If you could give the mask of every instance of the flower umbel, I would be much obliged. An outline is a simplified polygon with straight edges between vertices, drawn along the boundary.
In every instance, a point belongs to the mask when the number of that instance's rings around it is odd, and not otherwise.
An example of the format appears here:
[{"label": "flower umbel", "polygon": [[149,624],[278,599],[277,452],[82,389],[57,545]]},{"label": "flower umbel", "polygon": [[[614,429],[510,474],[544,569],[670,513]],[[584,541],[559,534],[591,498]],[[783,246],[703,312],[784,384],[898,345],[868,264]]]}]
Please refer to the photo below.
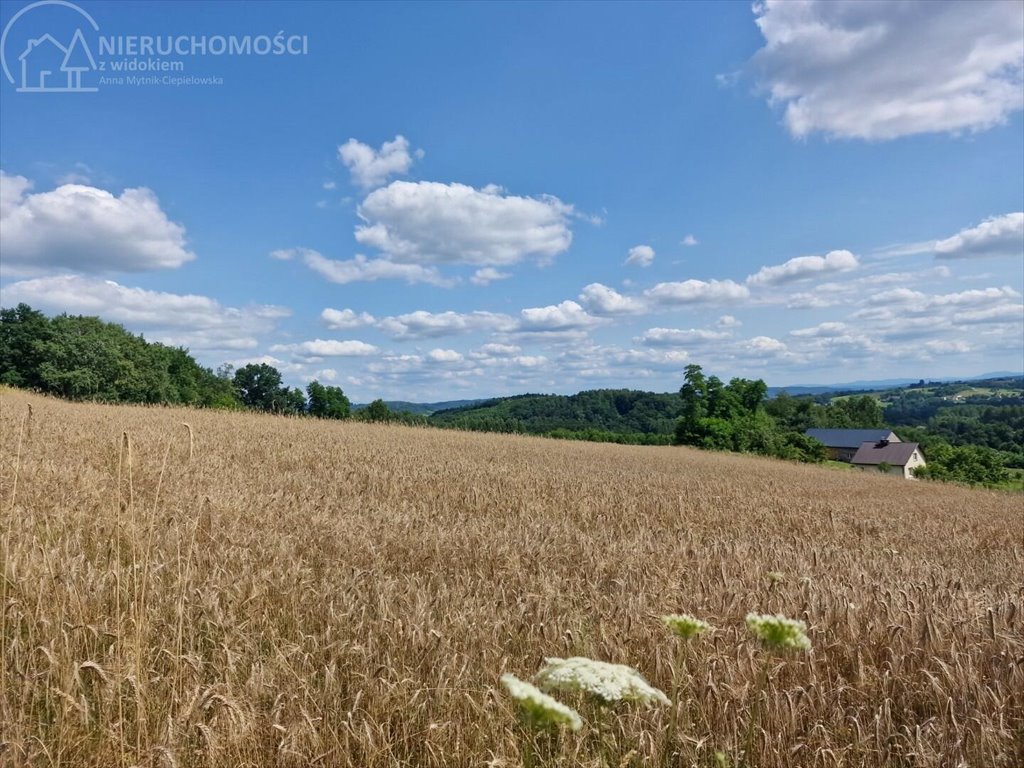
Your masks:
[{"label": "flower umbel", "polygon": [[676,635],[685,640],[689,640],[702,633],[713,630],[710,624],[687,614],[671,614],[660,617],[664,624]]},{"label": "flower umbel", "polygon": [[516,700],[527,719],[533,727],[544,727],[565,725],[571,730],[576,731],[582,727],[582,720],[576,711],[541,691],[533,685],[510,674],[503,674],[500,679],[503,686],[512,698]]},{"label": "flower umbel", "polygon": [[649,685],[636,670],[628,666],[598,661],[583,657],[566,658],[547,658],[544,665],[535,677],[541,689],[579,692],[583,692],[594,696],[606,703],[629,701],[645,704],[670,705],[668,697],[660,690]]},{"label": "flower umbel", "polygon": [[812,647],[810,640],[806,635],[806,624],[802,621],[790,619],[780,615],[762,615],[751,613],[746,616],[746,624],[749,630],[769,648],[785,650],[808,650]]}]

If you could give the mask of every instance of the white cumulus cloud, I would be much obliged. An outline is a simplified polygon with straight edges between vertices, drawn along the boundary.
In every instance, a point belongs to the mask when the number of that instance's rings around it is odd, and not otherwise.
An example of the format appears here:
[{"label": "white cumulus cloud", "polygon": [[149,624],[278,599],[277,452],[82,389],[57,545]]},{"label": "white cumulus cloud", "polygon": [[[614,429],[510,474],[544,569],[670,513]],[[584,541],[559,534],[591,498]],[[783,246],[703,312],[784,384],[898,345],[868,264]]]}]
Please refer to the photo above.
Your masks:
[{"label": "white cumulus cloud", "polygon": [[420,310],[405,314],[382,318],[377,324],[378,328],[393,338],[399,340],[434,338],[487,331],[510,330],[514,324],[513,319],[507,315],[482,311],[467,313],[448,311],[436,313]]},{"label": "white cumulus cloud", "polygon": [[359,253],[353,259],[345,260],[329,259],[313,249],[303,248],[290,248],[273,251],[271,257],[280,260],[290,260],[298,258],[309,268],[333,283],[342,284],[392,279],[402,280],[410,284],[425,283],[443,287],[449,287],[455,284],[456,280],[444,277],[434,268],[413,264],[397,263],[384,258],[370,259]]},{"label": "white cumulus cloud", "polygon": [[[968,290],[945,294],[929,294],[903,287],[881,292],[868,297],[864,302],[868,306],[881,308],[894,315],[897,310],[905,314],[933,312],[938,309],[953,307],[957,308],[983,306],[990,306],[1012,299],[1019,298],[1020,294],[1010,286]],[[863,310],[853,315],[857,317],[865,317]]]},{"label": "white cumulus cloud", "polygon": [[570,300],[566,300],[557,305],[522,309],[517,330],[527,332],[548,332],[582,330],[598,324],[598,319],[588,314],[580,304]]},{"label": "white cumulus cloud", "polygon": [[651,265],[655,257],[655,252],[653,248],[647,245],[638,245],[629,249],[627,258],[625,262],[626,265],[633,265],[643,267],[647,267]]},{"label": "white cumulus cloud", "polygon": [[375,325],[376,320],[373,316],[365,312],[358,313],[348,308],[341,310],[326,307],[320,314],[321,321],[331,330],[341,330]]},{"label": "white cumulus cloud", "polygon": [[466,264],[480,266],[508,266],[530,258],[545,263],[569,248],[573,237],[567,221],[574,208],[551,196],[527,197],[505,195],[499,187],[488,186],[479,190],[460,183],[416,182],[396,181],[369,194],[359,207],[358,212],[364,223],[356,228],[355,237],[359,243],[377,249],[390,261],[405,264]]},{"label": "white cumulus cloud", "polygon": [[422,151],[418,150],[414,153],[410,153],[410,144],[404,136],[397,135],[393,141],[383,143],[378,150],[353,138],[338,147],[338,156],[342,163],[349,169],[353,182],[364,189],[370,189],[383,185],[391,176],[407,173],[413,164],[414,156],[423,157]]},{"label": "white cumulus cloud", "polygon": [[625,296],[611,288],[599,283],[593,283],[584,287],[579,297],[580,302],[590,312],[596,315],[623,315],[638,314],[644,311],[645,303],[637,298]]},{"label": "white cumulus cloud", "polygon": [[805,256],[793,258],[780,265],[763,267],[756,273],[747,277],[748,285],[773,285],[808,279],[834,273],[856,269],[859,264],[857,257],[847,250],[835,250],[823,256]]},{"label": "white cumulus cloud", "polygon": [[[984,309],[970,310],[956,313],[952,319],[954,323],[970,324],[996,324],[1000,323],[1013,324],[1020,324],[1024,319],[1024,304],[1002,303]],[[1019,348],[1020,336],[1018,335],[1016,340]]]},{"label": "white cumulus cloud", "polygon": [[476,285],[485,286],[493,282],[511,278],[511,273],[500,271],[492,267],[485,267],[475,271],[469,281]]},{"label": "white cumulus cloud", "polygon": [[956,259],[993,256],[1024,256],[1024,212],[1015,212],[987,219],[975,227],[965,229],[946,239],[938,241],[934,246],[935,256],[941,259]]},{"label": "white cumulus cloud", "polygon": [[317,339],[293,344],[279,344],[271,347],[270,351],[276,353],[289,353],[295,357],[300,358],[345,357],[361,357],[375,354],[379,351],[375,346],[358,340],[330,340]]},{"label": "white cumulus cloud", "polygon": [[210,297],[191,294],[176,294],[125,286],[113,281],[74,275],[63,275],[19,281],[7,286],[0,293],[0,303],[9,306],[21,301],[43,310],[73,314],[96,315],[107,321],[121,323],[134,332],[145,332],[147,339],[175,346],[185,346],[193,350],[251,349],[258,345],[258,337],[273,330],[278,320],[291,314],[287,308],[271,305],[254,305],[240,308],[224,306]]},{"label": "white cumulus cloud", "polygon": [[463,355],[455,350],[438,348],[430,351],[427,355],[427,359],[433,362],[442,363],[451,363],[462,362],[464,359]]},{"label": "white cumulus cloud", "polygon": [[0,171],[0,250],[6,267],[39,271],[61,268],[84,272],[136,272],[179,267],[196,257],[187,247],[184,227],[168,218],[154,193],[146,188],[125,189],[119,196],[105,190],[80,184],[65,184],[47,192],[30,193],[31,182],[23,176],[11,176]]},{"label": "white cumulus cloud", "polygon": [[883,140],[920,133],[978,131],[1006,122],[1009,115],[1024,106],[1021,78],[1024,71],[1024,16],[1018,2],[999,0],[974,0],[970,2],[933,2],[929,0],[909,0],[902,2],[866,2],[862,0],[765,0],[755,3],[756,22],[767,43],[754,57],[754,64],[773,104],[784,107],[784,120],[792,136],[801,137],[817,132],[836,137]]},{"label": "white cumulus cloud", "polygon": [[745,345],[747,351],[751,353],[768,356],[787,354],[788,350],[787,345],[783,342],[777,339],[766,336],[757,336],[748,340]]},{"label": "white cumulus cloud", "polygon": [[488,343],[483,345],[473,354],[485,357],[509,357],[517,355],[522,351],[518,345],[494,343]]},{"label": "white cumulus cloud", "polygon": [[636,341],[648,346],[665,346],[665,347],[690,345],[705,342],[719,341],[731,338],[731,333],[726,331],[715,331],[704,329],[678,329],[657,327],[646,330]]},{"label": "white cumulus cloud", "polygon": [[659,283],[643,294],[656,303],[667,306],[706,303],[719,303],[737,301],[749,297],[749,289],[731,280],[714,280],[706,281],[691,279],[686,281]]}]

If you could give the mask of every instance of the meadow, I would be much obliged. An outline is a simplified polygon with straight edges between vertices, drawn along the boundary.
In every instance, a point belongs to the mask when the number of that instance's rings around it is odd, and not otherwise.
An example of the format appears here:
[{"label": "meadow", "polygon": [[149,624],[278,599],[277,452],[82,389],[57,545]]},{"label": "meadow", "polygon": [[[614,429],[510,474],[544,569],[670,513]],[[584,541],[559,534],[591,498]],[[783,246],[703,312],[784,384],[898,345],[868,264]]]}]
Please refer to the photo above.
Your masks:
[{"label": "meadow", "polygon": [[[0,766],[353,766],[757,766],[1002,767],[1024,766],[1024,501],[1016,495],[683,448],[626,446],[197,410],[76,404],[0,389],[0,644]],[[545,658],[570,655],[628,664],[672,698],[673,706],[600,706],[568,695],[587,723],[576,733],[528,730],[498,680],[504,672],[529,680]],[[770,652],[757,643],[743,623],[751,610],[805,620],[811,651]],[[716,629],[685,644],[670,634],[659,616],[690,612]]]}]

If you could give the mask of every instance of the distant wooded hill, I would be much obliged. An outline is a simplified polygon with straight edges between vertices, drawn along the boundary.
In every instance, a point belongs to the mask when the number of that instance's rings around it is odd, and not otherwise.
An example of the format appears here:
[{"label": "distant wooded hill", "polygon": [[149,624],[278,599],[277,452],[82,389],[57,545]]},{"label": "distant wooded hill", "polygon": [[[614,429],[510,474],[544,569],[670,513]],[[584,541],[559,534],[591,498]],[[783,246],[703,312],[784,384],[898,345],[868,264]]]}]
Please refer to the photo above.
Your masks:
[{"label": "distant wooded hill", "polygon": [[[387,400],[383,401],[390,411],[397,413],[407,413],[428,416],[439,411],[464,408],[487,401],[483,399],[465,399],[427,403],[423,403],[397,400]],[[369,407],[369,403],[362,403],[352,405],[353,411],[360,411]]]},{"label": "distant wooded hill", "polygon": [[[625,389],[591,390],[568,396],[529,394],[480,402],[466,407],[435,412],[430,418],[431,423],[479,431],[518,432],[569,437],[581,435],[563,433],[605,433],[609,435],[634,436],[631,440],[611,440],[609,441],[670,443],[682,403],[677,393],[663,394]],[[652,439],[641,439],[642,434]],[[594,434],[592,439],[601,439]]]}]

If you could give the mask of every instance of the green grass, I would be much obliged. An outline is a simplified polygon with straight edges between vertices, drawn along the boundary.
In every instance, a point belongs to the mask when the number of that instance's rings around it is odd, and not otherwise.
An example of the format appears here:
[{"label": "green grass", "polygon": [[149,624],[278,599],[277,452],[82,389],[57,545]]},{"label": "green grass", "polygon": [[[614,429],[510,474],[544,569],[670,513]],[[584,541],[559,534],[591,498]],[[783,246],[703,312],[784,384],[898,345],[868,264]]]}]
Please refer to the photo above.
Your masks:
[{"label": "green grass", "polygon": [[1018,492],[1024,492],[1024,469],[1016,468],[1009,468],[1010,478],[1005,482],[990,487],[1000,490],[1006,490]]},{"label": "green grass", "polygon": [[826,460],[822,465],[834,469],[847,470],[851,470],[855,468],[850,463],[833,460]]}]

